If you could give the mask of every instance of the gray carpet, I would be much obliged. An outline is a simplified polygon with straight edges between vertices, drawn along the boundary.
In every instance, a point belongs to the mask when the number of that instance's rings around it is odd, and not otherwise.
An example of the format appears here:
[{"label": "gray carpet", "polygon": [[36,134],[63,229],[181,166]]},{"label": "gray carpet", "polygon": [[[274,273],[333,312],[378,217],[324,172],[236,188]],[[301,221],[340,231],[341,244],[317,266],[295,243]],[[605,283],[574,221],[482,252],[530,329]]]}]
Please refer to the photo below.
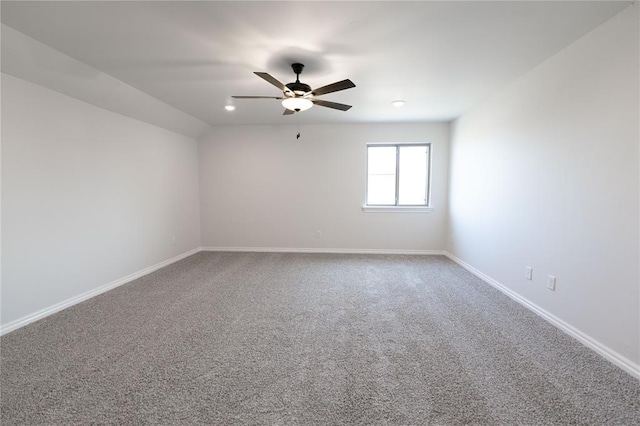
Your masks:
[{"label": "gray carpet", "polygon": [[455,425],[460,424],[533,425],[557,424],[640,425],[640,383],[444,257],[257,253],[202,253],[11,333],[1,338],[1,424],[318,424],[325,425],[422,424]]}]

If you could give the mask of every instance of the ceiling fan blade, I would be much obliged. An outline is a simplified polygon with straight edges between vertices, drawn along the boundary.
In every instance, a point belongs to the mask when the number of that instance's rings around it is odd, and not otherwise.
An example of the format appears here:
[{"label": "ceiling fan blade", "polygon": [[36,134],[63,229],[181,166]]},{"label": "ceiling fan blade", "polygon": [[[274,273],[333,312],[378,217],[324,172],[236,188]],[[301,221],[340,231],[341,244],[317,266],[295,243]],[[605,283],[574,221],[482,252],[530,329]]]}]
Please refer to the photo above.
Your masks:
[{"label": "ceiling fan blade", "polygon": [[285,92],[290,92],[291,90],[282,83],[269,74],[264,72],[255,72],[253,73],[262,78],[266,81],[278,88],[282,91]]},{"label": "ceiling fan blade", "polygon": [[313,99],[312,102],[317,105],[339,110],[346,111],[348,110],[353,106],[344,104],[338,103],[322,100],[317,99]]},{"label": "ceiling fan blade", "polygon": [[290,115],[294,114],[294,111],[293,110],[285,109],[283,113],[283,115]]},{"label": "ceiling fan blade", "polygon": [[325,94],[343,90],[351,88],[356,87],[354,83],[348,79],[347,79],[331,84],[312,90],[312,93],[316,96],[324,95]]},{"label": "ceiling fan blade", "polygon": [[281,97],[263,96],[262,96],[231,96],[232,98],[239,99],[276,99],[281,100],[286,98]]}]

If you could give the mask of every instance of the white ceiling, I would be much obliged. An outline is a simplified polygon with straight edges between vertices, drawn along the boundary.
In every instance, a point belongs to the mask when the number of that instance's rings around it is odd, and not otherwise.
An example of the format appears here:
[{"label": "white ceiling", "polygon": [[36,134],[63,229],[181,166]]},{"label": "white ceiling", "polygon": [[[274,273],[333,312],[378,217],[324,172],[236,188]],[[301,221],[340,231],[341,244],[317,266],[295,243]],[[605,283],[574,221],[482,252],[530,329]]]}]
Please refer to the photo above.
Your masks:
[{"label": "white ceiling", "polygon": [[[211,125],[242,124],[387,122],[449,120],[458,116],[496,90],[511,82],[632,3],[628,1],[485,2],[481,1],[463,2],[297,2],[141,1],[16,2],[2,1],[2,23]],[[301,80],[315,88],[349,77],[357,88],[325,95],[322,99],[354,105],[346,112],[319,107],[291,116],[282,116],[283,109],[277,100],[235,100],[236,110],[228,113],[223,108],[232,95],[280,96],[279,90],[254,75],[253,71],[268,72],[284,83],[295,80],[289,65],[294,61],[306,64]],[[396,109],[390,105],[395,98],[407,101],[403,108]]]}]

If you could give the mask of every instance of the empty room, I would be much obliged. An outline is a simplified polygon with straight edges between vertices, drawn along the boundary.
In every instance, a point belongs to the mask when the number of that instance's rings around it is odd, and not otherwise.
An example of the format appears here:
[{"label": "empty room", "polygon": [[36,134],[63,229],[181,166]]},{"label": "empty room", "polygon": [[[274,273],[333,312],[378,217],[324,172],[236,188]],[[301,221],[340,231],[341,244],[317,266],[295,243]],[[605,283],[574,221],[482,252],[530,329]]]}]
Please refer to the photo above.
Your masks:
[{"label": "empty room", "polygon": [[461,425],[640,425],[640,4],[623,1],[1,1],[1,180],[0,423],[6,425],[122,424]]}]

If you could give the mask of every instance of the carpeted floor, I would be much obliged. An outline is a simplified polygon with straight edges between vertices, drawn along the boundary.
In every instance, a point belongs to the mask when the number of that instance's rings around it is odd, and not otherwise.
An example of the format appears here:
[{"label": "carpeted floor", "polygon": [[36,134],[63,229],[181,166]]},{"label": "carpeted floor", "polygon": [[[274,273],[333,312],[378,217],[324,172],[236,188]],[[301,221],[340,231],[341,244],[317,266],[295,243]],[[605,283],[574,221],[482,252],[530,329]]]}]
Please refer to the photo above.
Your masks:
[{"label": "carpeted floor", "polygon": [[422,424],[455,425],[459,424],[532,425],[561,424],[640,425],[640,382],[614,366],[442,256],[412,256],[201,252],[166,268],[4,336],[1,340],[1,420],[3,425],[26,424],[314,424],[327,425]]}]

